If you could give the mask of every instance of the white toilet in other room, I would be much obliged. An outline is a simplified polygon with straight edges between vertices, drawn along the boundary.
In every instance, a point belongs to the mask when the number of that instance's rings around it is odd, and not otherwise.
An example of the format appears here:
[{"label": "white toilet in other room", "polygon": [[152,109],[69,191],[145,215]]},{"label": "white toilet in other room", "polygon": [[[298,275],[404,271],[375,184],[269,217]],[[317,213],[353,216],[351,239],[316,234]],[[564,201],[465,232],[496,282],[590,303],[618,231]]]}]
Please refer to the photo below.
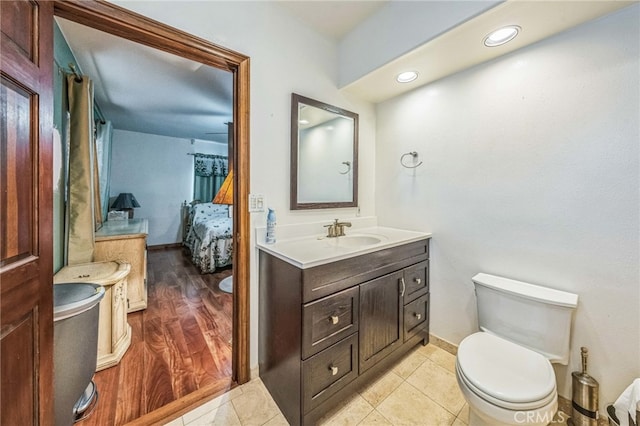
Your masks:
[{"label": "white toilet in other room", "polygon": [[545,425],[551,422],[557,411],[557,392],[555,375],[551,363],[568,364],[572,313],[577,306],[578,296],[574,294],[486,274],[480,273],[473,277],[477,299],[478,321],[481,331],[466,337],[459,345],[456,361],[456,375],[459,386],[470,408],[470,426],[529,425]]}]

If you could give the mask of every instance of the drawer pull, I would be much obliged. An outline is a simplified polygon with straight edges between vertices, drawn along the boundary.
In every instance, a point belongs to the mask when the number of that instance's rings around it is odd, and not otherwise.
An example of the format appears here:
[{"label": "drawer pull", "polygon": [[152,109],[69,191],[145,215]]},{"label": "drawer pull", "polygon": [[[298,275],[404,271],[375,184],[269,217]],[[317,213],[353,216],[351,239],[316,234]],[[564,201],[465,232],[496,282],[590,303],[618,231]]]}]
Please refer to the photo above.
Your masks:
[{"label": "drawer pull", "polygon": [[414,281],[419,285],[420,285],[422,280],[420,279],[422,278],[414,278]]},{"label": "drawer pull", "polygon": [[329,369],[330,371],[333,376],[337,375],[338,371],[338,367],[331,365],[330,364]]},{"label": "drawer pull", "polygon": [[333,325],[338,324],[339,320],[339,317],[336,315],[331,315],[329,319]]},{"label": "drawer pull", "polygon": [[418,321],[419,320],[423,317],[422,316],[420,313],[414,313],[414,315]]}]

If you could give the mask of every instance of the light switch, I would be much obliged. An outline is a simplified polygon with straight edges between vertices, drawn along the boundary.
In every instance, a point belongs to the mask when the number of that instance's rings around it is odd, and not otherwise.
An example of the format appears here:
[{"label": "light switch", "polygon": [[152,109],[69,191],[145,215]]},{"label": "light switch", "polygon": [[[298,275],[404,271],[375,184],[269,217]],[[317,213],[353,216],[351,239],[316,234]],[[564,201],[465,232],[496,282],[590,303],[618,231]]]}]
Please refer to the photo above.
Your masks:
[{"label": "light switch", "polygon": [[265,210],[264,205],[264,196],[261,194],[249,194],[249,212],[262,212]]}]

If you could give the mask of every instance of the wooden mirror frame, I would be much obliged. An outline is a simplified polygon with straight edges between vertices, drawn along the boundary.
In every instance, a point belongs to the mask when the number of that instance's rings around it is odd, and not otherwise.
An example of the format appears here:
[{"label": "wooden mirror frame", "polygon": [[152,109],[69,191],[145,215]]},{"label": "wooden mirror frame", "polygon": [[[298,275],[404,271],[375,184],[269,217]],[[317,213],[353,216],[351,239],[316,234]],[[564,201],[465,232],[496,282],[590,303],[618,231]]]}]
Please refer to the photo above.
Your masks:
[{"label": "wooden mirror frame", "polygon": [[[233,243],[234,260],[233,264],[234,290],[233,294],[232,367],[232,378],[238,385],[250,381],[249,348],[250,324],[249,318],[250,248],[250,225],[248,207],[250,174],[249,159],[250,61],[248,57],[111,3],[93,0],[54,0],[54,15],[61,17],[95,29],[233,73],[234,107],[234,150],[232,159],[235,173],[233,221],[235,228]],[[226,389],[203,388],[141,417],[129,424],[153,424],[176,418]]]},{"label": "wooden mirror frame", "polygon": [[[329,104],[292,93],[291,104],[291,148],[290,171],[290,210],[297,210],[358,207],[358,154],[359,116],[358,114]],[[301,103],[354,119],[353,159],[351,169],[353,178],[352,193],[352,201],[340,202],[316,202],[302,203],[298,202],[298,156],[299,152],[298,148],[299,130],[298,126],[299,116],[299,104]]]}]

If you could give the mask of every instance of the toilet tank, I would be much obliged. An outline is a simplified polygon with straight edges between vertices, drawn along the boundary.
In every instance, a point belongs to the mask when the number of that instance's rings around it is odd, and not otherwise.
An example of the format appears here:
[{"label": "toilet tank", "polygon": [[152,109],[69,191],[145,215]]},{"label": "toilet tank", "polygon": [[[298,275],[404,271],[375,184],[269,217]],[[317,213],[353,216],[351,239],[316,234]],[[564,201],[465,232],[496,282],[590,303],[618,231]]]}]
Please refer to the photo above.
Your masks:
[{"label": "toilet tank", "polygon": [[477,299],[478,321],[481,330],[493,334],[540,353],[554,363],[568,364],[569,350],[572,312],[577,308],[578,296],[575,294],[487,274],[480,273],[473,277]]}]

